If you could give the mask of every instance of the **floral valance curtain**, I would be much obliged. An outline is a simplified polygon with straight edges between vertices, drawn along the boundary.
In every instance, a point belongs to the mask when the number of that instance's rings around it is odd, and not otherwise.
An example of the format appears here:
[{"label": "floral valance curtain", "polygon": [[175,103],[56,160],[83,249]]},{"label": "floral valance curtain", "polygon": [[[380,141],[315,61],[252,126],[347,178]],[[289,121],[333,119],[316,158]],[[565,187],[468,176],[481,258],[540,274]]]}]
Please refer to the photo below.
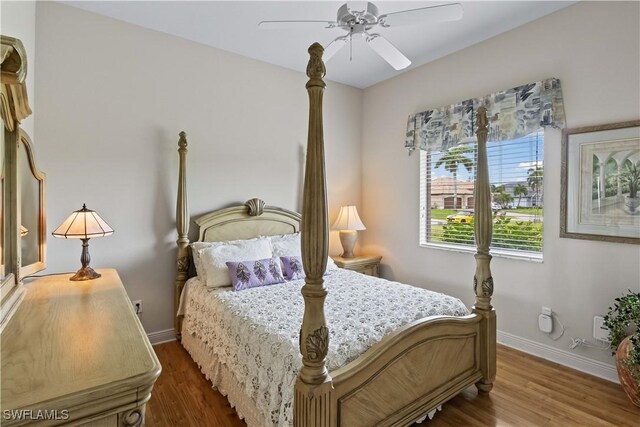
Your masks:
[{"label": "floral valance curtain", "polygon": [[475,113],[480,106],[485,105],[489,122],[488,141],[510,140],[525,136],[536,131],[541,127],[553,127],[561,129],[565,128],[565,117],[560,79],[551,78],[545,80],[520,86],[507,90],[498,92],[478,98],[466,100],[459,103],[410,115],[408,120],[405,147],[410,154],[416,149],[436,151],[446,150],[462,142],[475,139]]}]

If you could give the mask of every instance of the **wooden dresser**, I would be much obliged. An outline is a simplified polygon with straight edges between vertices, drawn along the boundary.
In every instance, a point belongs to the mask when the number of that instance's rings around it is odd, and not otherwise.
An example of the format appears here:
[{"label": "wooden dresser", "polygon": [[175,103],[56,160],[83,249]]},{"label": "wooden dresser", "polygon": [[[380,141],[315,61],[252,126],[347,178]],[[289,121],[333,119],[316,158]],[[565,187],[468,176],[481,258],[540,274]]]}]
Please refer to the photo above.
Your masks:
[{"label": "wooden dresser", "polygon": [[99,279],[77,282],[69,281],[69,275],[44,277],[25,285],[26,297],[3,331],[1,337],[1,422],[2,426],[25,425],[54,425],[58,424],[112,426],[144,426],[145,404],[150,398],[153,385],[161,371],[161,366],[134,311],[117,272],[113,269],[99,270],[102,275]]}]

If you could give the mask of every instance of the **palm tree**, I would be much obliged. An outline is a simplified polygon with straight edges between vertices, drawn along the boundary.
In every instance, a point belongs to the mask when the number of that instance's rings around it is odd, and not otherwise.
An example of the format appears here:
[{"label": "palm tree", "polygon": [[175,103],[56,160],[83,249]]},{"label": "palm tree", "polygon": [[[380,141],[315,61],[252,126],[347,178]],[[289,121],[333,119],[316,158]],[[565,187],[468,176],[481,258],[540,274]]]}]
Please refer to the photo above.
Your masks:
[{"label": "palm tree", "polygon": [[506,209],[511,202],[513,201],[513,197],[506,191],[506,187],[504,184],[500,185],[495,185],[491,184],[491,190],[493,197],[493,202],[498,203],[502,209]]},{"label": "palm tree", "polygon": [[457,209],[457,174],[459,166],[461,165],[469,172],[473,166],[473,161],[464,154],[472,152],[472,149],[468,146],[462,145],[450,148],[435,164],[436,169],[443,165],[446,170],[451,173],[453,177],[454,193],[454,209]]},{"label": "palm tree", "polygon": [[529,169],[528,172],[527,182],[530,188],[534,191],[535,195],[535,205],[538,206],[539,202],[539,190],[541,190],[543,185],[543,168],[537,167],[534,169]]},{"label": "palm tree", "polygon": [[518,184],[514,187],[513,192],[513,194],[518,197],[517,209],[518,208],[519,208],[521,202],[521,198],[528,195],[528,190],[526,186],[522,184]]}]

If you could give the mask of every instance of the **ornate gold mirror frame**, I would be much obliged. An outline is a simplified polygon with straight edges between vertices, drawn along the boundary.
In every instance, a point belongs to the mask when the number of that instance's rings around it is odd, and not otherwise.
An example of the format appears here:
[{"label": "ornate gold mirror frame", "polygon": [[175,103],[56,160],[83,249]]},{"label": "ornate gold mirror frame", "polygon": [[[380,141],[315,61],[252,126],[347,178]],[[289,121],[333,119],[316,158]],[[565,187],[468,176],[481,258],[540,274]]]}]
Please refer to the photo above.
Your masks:
[{"label": "ornate gold mirror frame", "polygon": [[20,217],[21,253],[20,279],[45,269],[46,245],[46,230],[45,199],[46,175],[38,169],[32,142],[25,130],[20,129],[17,160],[19,177]]},{"label": "ornate gold mirror frame", "polygon": [[[21,142],[27,151],[32,153],[32,145],[30,140],[20,128],[20,122],[31,114],[26,88],[27,62],[26,52],[21,41],[11,37],[0,35],[0,116],[3,126],[2,144],[3,158],[1,174],[2,192],[1,232],[0,253],[2,260],[0,280],[0,331],[5,326],[22,299],[24,294],[21,279],[30,269],[21,270],[21,221],[20,180],[18,160],[18,152]],[[40,204],[43,210],[37,214],[44,218],[44,180],[40,187],[41,189]],[[44,251],[44,222],[41,222],[42,228],[36,232],[41,233],[42,250]],[[35,268],[40,269],[44,268],[44,257],[41,255],[42,263]],[[37,171],[35,164],[30,162],[31,169]],[[36,178],[45,176],[41,174],[32,173]]]}]

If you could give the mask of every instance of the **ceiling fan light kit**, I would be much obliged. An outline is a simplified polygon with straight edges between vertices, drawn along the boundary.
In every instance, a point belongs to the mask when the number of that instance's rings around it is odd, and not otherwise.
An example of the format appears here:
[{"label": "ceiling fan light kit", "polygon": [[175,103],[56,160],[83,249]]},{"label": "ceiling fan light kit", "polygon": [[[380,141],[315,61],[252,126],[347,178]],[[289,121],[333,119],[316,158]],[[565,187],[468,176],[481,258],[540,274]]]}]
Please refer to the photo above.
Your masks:
[{"label": "ceiling fan light kit", "polygon": [[383,36],[378,33],[368,33],[375,27],[390,28],[407,25],[423,25],[446,21],[453,21],[461,19],[463,14],[463,9],[461,3],[454,3],[402,11],[379,15],[378,8],[372,2],[347,2],[338,9],[336,21],[316,21],[306,20],[284,21],[261,21],[258,26],[263,29],[328,28],[341,28],[349,33],[336,38],[325,47],[324,59],[327,61],[356,36],[361,36],[374,51],[396,70],[402,70],[411,65],[411,61]]}]

